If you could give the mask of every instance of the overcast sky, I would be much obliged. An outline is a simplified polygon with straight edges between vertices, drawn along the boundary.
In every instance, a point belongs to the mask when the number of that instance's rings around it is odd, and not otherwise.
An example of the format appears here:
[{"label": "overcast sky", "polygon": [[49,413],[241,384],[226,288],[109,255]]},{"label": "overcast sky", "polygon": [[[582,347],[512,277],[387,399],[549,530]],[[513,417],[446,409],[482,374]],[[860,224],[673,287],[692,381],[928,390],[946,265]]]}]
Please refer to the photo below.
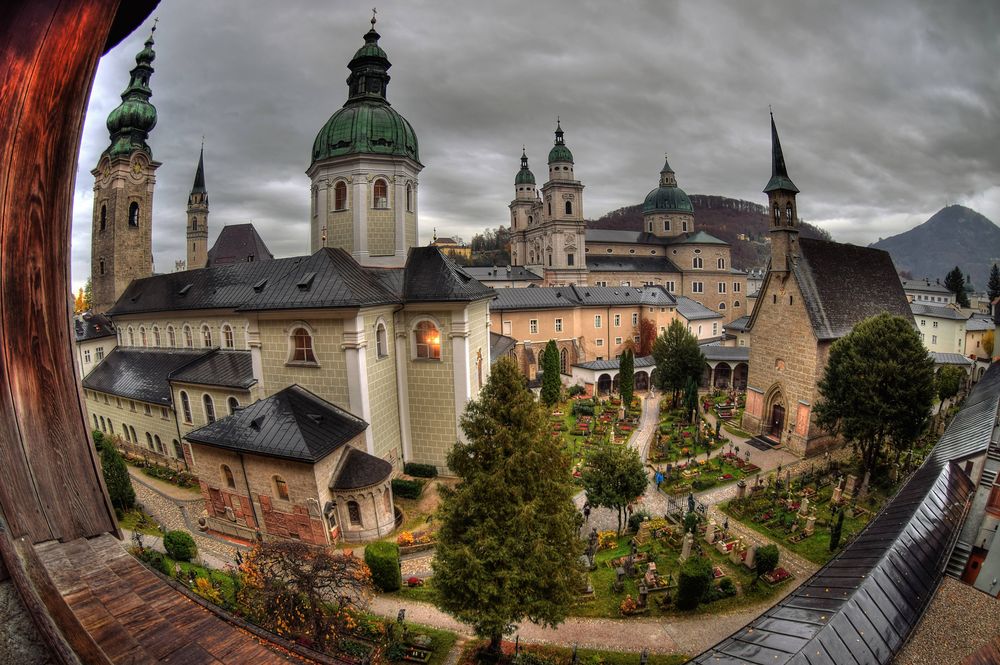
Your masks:
[{"label": "overcast sky", "polygon": [[[864,244],[912,228],[948,203],[962,203],[1000,223],[1000,4],[995,0],[943,2],[851,1],[686,2],[530,1],[481,3],[398,0],[377,3],[380,42],[392,63],[388,100],[416,128],[421,160],[419,215],[421,244],[437,234],[470,237],[478,231],[505,223],[523,143],[540,185],[558,114],[575,159],[575,174],[586,186],[584,215],[591,218],[640,201],[656,184],[665,151],[685,191],[767,202],[761,190],[770,176],[768,105],[773,107],[790,175],[800,189],[800,217],[824,227],[839,241]],[[153,246],[156,271],[167,272],[185,255],[185,210],[203,134],[212,242],[223,225],[252,221],[277,257],[308,253],[309,159],[315,134],[347,98],[347,64],[368,28],[371,10],[359,2],[164,0],[157,11],[156,56],[151,84],[159,121],[149,140],[159,167],[154,200]],[[110,141],[105,125],[152,24],[152,18],[100,61],[84,128],[74,207],[73,283],[79,288],[89,275],[93,177],[89,173]]]}]

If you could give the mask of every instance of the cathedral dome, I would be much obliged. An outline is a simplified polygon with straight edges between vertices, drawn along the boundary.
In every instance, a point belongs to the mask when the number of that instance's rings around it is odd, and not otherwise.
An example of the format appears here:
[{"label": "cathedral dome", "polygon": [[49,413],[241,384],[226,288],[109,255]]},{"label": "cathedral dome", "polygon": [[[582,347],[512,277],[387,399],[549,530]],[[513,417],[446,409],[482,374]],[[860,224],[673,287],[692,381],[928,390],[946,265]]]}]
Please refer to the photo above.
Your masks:
[{"label": "cathedral dome", "polygon": [[643,205],[643,213],[660,212],[682,212],[693,213],[693,206],[687,194],[678,187],[661,186],[650,191],[645,198]]},{"label": "cathedral dome", "polygon": [[555,162],[568,162],[573,163],[573,157],[571,152],[564,142],[564,133],[561,127],[561,123],[557,118],[557,127],[555,131],[555,142],[548,156],[548,163],[551,164]]},{"label": "cathedral dome", "polygon": [[525,152],[522,149],[521,166],[515,177],[515,185],[535,185],[536,183],[535,177],[528,167],[528,160]]},{"label": "cathedral dome", "polygon": [[351,73],[347,81],[349,88],[349,98],[342,108],[334,113],[317,134],[312,151],[312,162],[352,154],[375,154],[407,157],[419,163],[418,145],[415,133],[410,123],[391,107],[386,98],[386,91],[390,78],[388,71],[391,65],[384,50],[378,44],[379,35],[374,28],[375,20],[373,16],[372,27],[364,36],[365,43],[355,54],[348,65]]}]

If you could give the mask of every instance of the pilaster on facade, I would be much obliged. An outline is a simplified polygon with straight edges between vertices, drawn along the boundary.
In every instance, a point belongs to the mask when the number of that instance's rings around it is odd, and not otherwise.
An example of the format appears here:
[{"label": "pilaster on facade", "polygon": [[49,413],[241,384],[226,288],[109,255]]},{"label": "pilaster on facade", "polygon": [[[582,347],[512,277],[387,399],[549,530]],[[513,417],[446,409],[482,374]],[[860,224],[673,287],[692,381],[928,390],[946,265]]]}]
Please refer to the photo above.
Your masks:
[{"label": "pilaster on facade", "polygon": [[354,174],[352,182],[353,194],[352,203],[353,239],[352,256],[363,265],[369,254],[367,245],[368,241],[367,227],[368,223],[367,215],[368,205],[368,183],[364,175]]},{"label": "pilaster on facade", "polygon": [[399,413],[400,436],[402,445],[403,461],[409,461],[413,459],[412,441],[410,425],[410,413],[408,384],[408,364],[409,356],[407,342],[409,334],[404,316],[400,312],[395,314],[394,329],[395,360],[397,376],[397,394]]},{"label": "pilaster on facade", "polygon": [[[341,349],[345,351],[346,370],[348,385],[350,411],[370,424],[372,419],[370,399],[368,389],[367,348],[367,342],[363,315],[359,314],[354,317],[345,320]],[[367,451],[369,455],[376,455],[374,443],[373,428],[369,426],[365,431],[365,436]]]},{"label": "pilaster on facade", "polygon": [[251,393],[257,400],[264,399],[266,396],[260,331],[258,327],[256,318],[252,318],[247,329],[247,344],[250,351],[251,357],[252,374],[256,384],[251,388]]}]

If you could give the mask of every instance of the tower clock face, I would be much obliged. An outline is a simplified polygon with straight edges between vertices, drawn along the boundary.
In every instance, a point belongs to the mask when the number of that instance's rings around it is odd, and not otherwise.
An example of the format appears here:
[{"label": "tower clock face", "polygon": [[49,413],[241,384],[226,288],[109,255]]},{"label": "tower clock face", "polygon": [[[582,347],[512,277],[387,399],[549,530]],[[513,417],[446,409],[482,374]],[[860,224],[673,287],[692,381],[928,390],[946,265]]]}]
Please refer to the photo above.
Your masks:
[{"label": "tower clock face", "polygon": [[137,162],[134,162],[132,166],[132,170],[135,175],[139,175],[142,171],[142,167],[141,163]]}]

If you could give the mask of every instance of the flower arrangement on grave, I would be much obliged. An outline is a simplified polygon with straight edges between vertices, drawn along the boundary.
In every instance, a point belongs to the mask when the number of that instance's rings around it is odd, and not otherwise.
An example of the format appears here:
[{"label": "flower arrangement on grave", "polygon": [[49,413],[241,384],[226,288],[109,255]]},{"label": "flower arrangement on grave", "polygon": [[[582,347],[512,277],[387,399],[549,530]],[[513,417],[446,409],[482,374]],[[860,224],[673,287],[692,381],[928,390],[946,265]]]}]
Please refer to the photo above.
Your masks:
[{"label": "flower arrangement on grave", "polygon": [[619,608],[622,615],[627,615],[635,613],[639,609],[638,604],[629,593],[621,603]]},{"label": "flower arrangement on grave", "polygon": [[424,585],[424,581],[420,578],[415,576],[410,576],[412,577],[407,578],[406,583],[408,587],[419,587]]},{"label": "flower arrangement on grave", "polygon": [[598,550],[614,549],[618,544],[616,531],[612,530],[598,532]]}]

